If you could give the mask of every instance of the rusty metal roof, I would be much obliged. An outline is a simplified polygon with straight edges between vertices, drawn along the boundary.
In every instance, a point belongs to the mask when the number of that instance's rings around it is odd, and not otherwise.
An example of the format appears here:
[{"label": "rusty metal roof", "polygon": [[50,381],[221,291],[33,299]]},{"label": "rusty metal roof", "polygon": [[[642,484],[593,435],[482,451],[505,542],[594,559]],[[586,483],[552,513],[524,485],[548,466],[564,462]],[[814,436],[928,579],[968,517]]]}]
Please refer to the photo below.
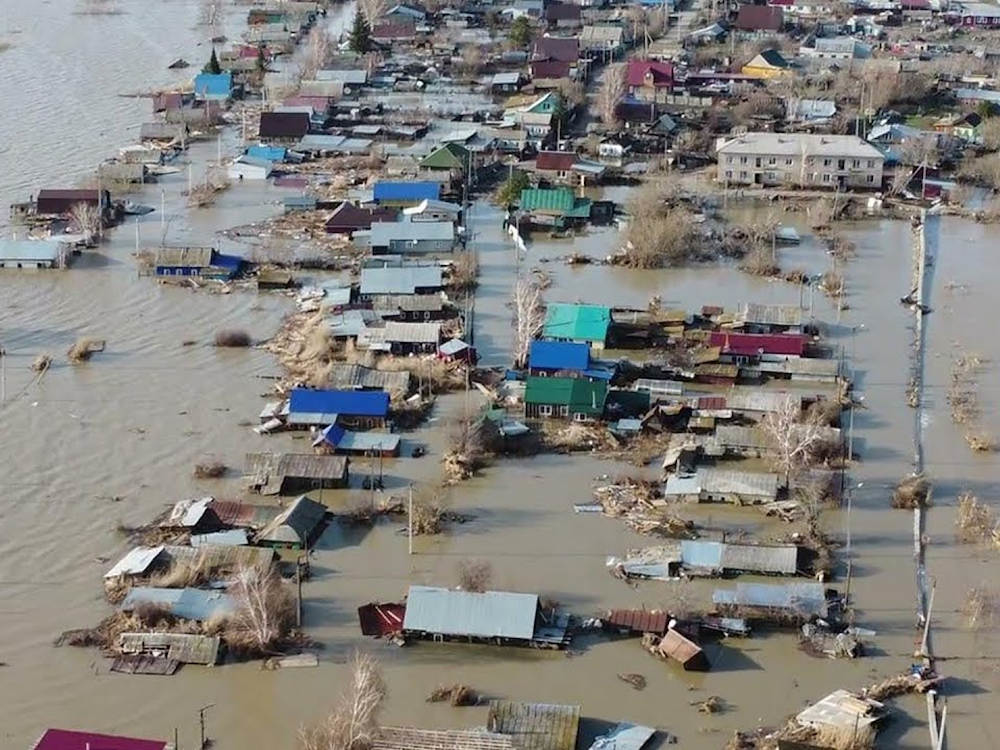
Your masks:
[{"label": "rusty metal roof", "polygon": [[666,612],[659,610],[629,609],[609,610],[601,619],[607,624],[623,628],[627,628],[636,632],[648,632],[662,634],[667,630],[668,616]]},{"label": "rusty metal roof", "polygon": [[480,730],[432,730],[403,727],[382,727],[372,746],[372,750],[519,750],[508,736]]},{"label": "rusty metal roof", "polygon": [[707,661],[700,646],[683,635],[676,630],[670,629],[665,634],[657,647],[660,654],[674,660],[683,665],[687,669],[700,669],[707,668]]}]

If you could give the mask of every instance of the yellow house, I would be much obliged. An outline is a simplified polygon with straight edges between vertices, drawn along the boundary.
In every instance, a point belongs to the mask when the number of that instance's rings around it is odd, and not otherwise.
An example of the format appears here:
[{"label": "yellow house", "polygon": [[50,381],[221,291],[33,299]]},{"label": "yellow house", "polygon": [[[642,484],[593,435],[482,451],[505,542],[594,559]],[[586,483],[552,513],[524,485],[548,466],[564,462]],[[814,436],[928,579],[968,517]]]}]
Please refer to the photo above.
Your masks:
[{"label": "yellow house", "polygon": [[763,51],[742,67],[741,72],[746,75],[762,79],[770,79],[790,74],[790,65],[776,49],[770,49]]}]

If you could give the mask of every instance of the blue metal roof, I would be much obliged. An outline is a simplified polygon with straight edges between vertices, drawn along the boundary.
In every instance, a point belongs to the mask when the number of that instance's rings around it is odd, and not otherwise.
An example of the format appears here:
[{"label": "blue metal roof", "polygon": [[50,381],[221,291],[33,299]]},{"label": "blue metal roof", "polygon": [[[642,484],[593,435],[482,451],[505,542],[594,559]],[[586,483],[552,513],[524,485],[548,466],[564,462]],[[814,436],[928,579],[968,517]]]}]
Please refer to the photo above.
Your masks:
[{"label": "blue metal roof", "polygon": [[212,265],[217,267],[231,269],[239,269],[244,262],[243,258],[239,256],[213,252],[212,257]]},{"label": "blue metal roof", "polygon": [[406,201],[439,200],[441,185],[437,182],[428,181],[394,182],[380,181],[375,184],[373,196],[375,201]]},{"label": "blue metal roof", "polygon": [[696,540],[682,540],[681,545],[681,552],[682,562],[687,566],[700,568],[715,569],[721,568],[724,545],[719,542]]},{"label": "blue metal roof", "polygon": [[227,98],[231,95],[232,87],[232,75],[228,73],[213,74],[209,73],[201,73],[194,77],[194,90],[196,97],[205,98]]},{"label": "blue metal roof", "polygon": [[533,369],[568,370],[584,370],[589,366],[590,348],[586,343],[551,341],[532,341],[529,356],[529,367]]},{"label": "blue metal roof", "polygon": [[387,416],[389,405],[389,394],[381,391],[314,390],[298,388],[291,391],[289,411],[293,413],[319,413],[338,414],[346,416],[359,416],[382,417]]},{"label": "blue metal roof", "polygon": [[284,162],[286,155],[286,149],[281,147],[262,145],[255,145],[249,147],[246,151],[247,156],[258,159],[270,162]]},{"label": "blue metal roof", "polygon": [[366,452],[370,451],[387,452],[394,452],[398,449],[401,438],[396,434],[380,432],[357,432],[346,430],[339,425],[333,424],[323,429],[314,445],[324,442],[336,449],[347,451]]}]

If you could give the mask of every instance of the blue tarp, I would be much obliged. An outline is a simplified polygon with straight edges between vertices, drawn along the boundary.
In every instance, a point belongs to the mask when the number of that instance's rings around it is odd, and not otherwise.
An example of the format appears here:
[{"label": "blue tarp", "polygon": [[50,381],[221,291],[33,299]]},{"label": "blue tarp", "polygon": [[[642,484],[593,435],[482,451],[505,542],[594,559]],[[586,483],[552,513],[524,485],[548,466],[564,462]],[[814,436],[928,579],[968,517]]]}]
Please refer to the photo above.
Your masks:
[{"label": "blue tarp", "polygon": [[247,156],[269,162],[283,162],[286,157],[286,149],[282,147],[259,145],[249,147],[246,151]]},{"label": "blue tarp", "polygon": [[532,341],[529,357],[529,368],[534,369],[559,370],[585,370],[589,364],[590,350],[588,344],[582,343],[551,341]]},{"label": "blue tarp", "polygon": [[243,258],[239,256],[213,252],[212,259],[212,265],[216,267],[230,269],[239,269],[244,262]]},{"label": "blue tarp", "polygon": [[381,391],[312,390],[299,388],[291,391],[289,411],[293,413],[315,413],[338,414],[344,416],[386,417],[389,406],[389,394]]},{"label": "blue tarp", "polygon": [[438,200],[440,196],[441,183],[429,181],[395,182],[380,181],[375,184],[373,196],[375,201],[408,201],[419,202],[425,200]]}]

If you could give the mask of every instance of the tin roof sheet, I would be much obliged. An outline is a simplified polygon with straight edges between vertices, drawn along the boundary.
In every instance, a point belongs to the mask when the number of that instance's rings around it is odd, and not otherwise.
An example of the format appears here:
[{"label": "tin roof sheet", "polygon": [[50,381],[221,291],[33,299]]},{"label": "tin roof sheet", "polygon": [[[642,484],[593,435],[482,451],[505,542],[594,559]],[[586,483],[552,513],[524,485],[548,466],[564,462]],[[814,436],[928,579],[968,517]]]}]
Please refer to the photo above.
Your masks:
[{"label": "tin roof sheet", "polygon": [[331,387],[340,389],[355,388],[361,388],[383,390],[389,392],[405,392],[409,390],[410,375],[409,371],[385,371],[367,367],[357,364],[336,364],[331,366],[328,383]]},{"label": "tin roof sheet", "polygon": [[[174,633],[123,633],[119,636],[118,649],[123,653],[136,654],[151,650],[164,652],[167,659],[185,663],[213,665],[217,662],[221,641],[217,636]],[[100,750],[95,745],[94,750]]]},{"label": "tin roof sheet", "polygon": [[531,640],[534,634],[536,613],[538,608],[538,596],[533,594],[488,591],[481,593],[451,590],[439,587],[421,586],[410,586],[406,604],[404,630],[450,635],[488,638],[497,637]]},{"label": "tin roof sheet", "polygon": [[291,391],[289,409],[291,413],[319,413],[369,417],[384,417],[388,413],[389,403],[389,394],[379,391],[331,390],[319,390],[296,388]]},{"label": "tin roof sheet", "polygon": [[490,703],[487,725],[488,730],[511,736],[517,747],[523,750],[575,750],[580,718],[580,706],[532,703],[502,700],[495,700]]},{"label": "tin roof sheet", "polygon": [[827,611],[824,586],[820,583],[810,583],[800,582],[783,584],[737,583],[734,589],[716,589],[713,594],[713,603],[719,605],[727,605],[739,607],[782,609],[790,610],[804,616],[825,616]]},{"label": "tin roof sheet", "polygon": [[608,611],[601,619],[604,623],[642,633],[648,632],[660,634],[666,632],[668,621],[668,614],[661,610],[652,610],[636,609],[626,610],[620,609]]},{"label": "tin roof sheet", "polygon": [[399,267],[366,267],[361,270],[360,292],[364,295],[385,294],[413,294],[419,289],[439,290],[443,285],[443,273],[441,267],[436,265],[407,265]]},{"label": "tin roof sheet", "polygon": [[219,615],[228,615],[237,611],[236,601],[223,592],[188,588],[178,589],[147,587],[133,587],[120,606],[121,611],[130,611],[142,604],[149,604],[163,606],[175,616],[184,619],[204,621]]}]

